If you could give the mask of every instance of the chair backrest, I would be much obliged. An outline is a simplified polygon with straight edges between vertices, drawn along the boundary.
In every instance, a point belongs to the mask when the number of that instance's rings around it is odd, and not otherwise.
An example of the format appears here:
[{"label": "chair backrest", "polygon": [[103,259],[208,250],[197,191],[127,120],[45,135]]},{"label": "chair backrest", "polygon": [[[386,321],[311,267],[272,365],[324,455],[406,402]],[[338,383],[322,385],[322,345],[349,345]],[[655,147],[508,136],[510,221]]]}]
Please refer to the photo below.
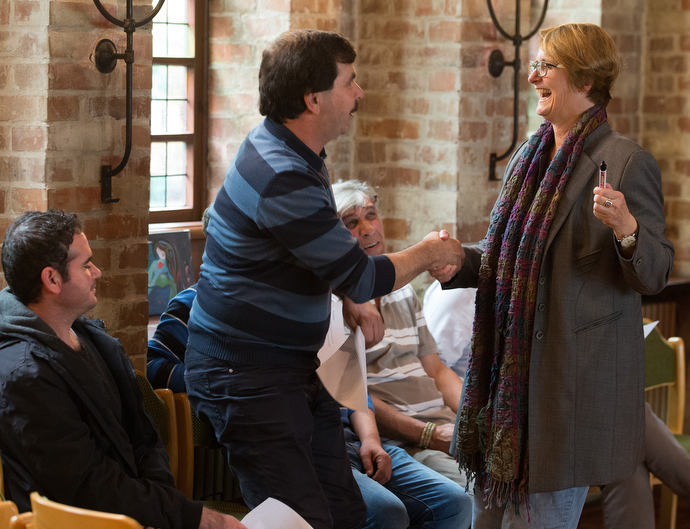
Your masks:
[{"label": "chair backrest", "polygon": [[220,448],[216,441],[212,426],[198,418],[192,409],[186,393],[175,393],[174,397],[177,423],[178,427],[178,450],[180,458],[178,468],[179,480],[177,486],[189,499],[199,499],[194,497],[195,456],[199,453],[198,448],[211,446]]},{"label": "chair backrest", "polygon": [[673,433],[678,434],[682,433],[684,417],[685,397],[685,361],[684,342],[682,338],[676,337],[665,339],[655,327],[645,340],[645,398],[656,415],[662,419]]},{"label": "chair backrest", "polygon": [[10,501],[0,501],[0,529],[8,529],[12,517],[18,515],[18,510],[14,502]]},{"label": "chair backrest", "polygon": [[189,499],[202,500],[205,506],[241,519],[250,510],[242,502],[239,486],[226,461],[217,442],[211,425],[199,419],[192,409],[186,393],[174,393],[178,428],[178,443],[180,456],[178,489],[182,491]]},{"label": "chair backrest", "polygon": [[21,513],[11,517],[9,524],[8,529],[35,529],[33,523],[33,514],[30,510],[29,512]]},{"label": "chair backrest", "polygon": [[177,488],[184,493],[188,499],[192,499],[193,495],[194,467],[194,441],[192,421],[193,412],[186,393],[174,393],[175,408],[178,431],[178,452],[179,456]]},{"label": "chair backrest", "polygon": [[160,434],[164,447],[168,453],[171,472],[176,484],[178,480],[178,463],[179,455],[176,413],[173,394],[170,389],[153,389],[150,383],[143,373],[137,370],[137,381],[142,392],[144,405],[151,416]]},{"label": "chair backrest", "polygon": [[34,529],[143,529],[142,525],[132,518],[124,515],[107,513],[72,507],[49,500],[36,492],[30,494],[32,507]]}]

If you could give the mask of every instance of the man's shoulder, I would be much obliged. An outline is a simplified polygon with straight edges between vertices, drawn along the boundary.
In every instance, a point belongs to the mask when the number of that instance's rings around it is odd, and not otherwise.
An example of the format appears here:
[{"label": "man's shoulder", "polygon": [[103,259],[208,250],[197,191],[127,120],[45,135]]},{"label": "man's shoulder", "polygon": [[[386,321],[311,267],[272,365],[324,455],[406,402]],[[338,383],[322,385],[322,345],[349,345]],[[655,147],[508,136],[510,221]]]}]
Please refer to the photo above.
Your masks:
[{"label": "man's shoulder", "polygon": [[8,380],[16,382],[20,387],[24,386],[28,388],[34,387],[39,376],[43,374],[45,370],[46,361],[53,351],[30,337],[12,336],[1,336],[0,341],[0,388],[4,388]]}]

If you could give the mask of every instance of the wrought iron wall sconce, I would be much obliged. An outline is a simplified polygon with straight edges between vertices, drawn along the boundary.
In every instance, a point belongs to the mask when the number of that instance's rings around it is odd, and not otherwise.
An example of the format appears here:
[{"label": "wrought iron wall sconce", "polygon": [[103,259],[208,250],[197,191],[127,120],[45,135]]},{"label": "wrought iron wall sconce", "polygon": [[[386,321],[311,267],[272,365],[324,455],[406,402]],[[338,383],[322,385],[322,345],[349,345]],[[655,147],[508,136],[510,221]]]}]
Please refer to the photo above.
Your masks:
[{"label": "wrought iron wall sconce", "polygon": [[494,25],[503,36],[514,43],[515,51],[515,59],[511,62],[505,61],[503,54],[498,48],[490,54],[488,67],[490,75],[497,78],[501,75],[505,66],[510,66],[514,67],[513,136],[510,147],[500,156],[495,153],[490,153],[489,174],[489,181],[496,181],[496,163],[507,157],[513,150],[517,142],[518,130],[519,106],[520,60],[520,48],[523,42],[531,38],[543,23],[548,5],[548,0],[545,0],[539,20],[535,27],[525,37],[520,34],[520,0],[515,0],[515,34],[511,36],[502,28],[494,12],[491,0],[487,0],[489,11]]},{"label": "wrought iron wall sconce", "polygon": [[127,0],[126,15],[125,20],[121,21],[115,18],[104,8],[99,0],[94,0],[94,4],[102,15],[110,22],[115,25],[123,28],[127,36],[127,45],[124,53],[118,53],[115,45],[110,39],[103,39],[98,42],[93,53],[93,60],[99,72],[104,73],[110,73],[114,70],[118,59],[124,59],[126,66],[126,146],[122,160],[114,170],[111,165],[105,165],[101,167],[101,202],[106,203],[113,203],[119,201],[119,198],[112,198],[112,177],[119,173],[126,165],[130,156],[132,140],[132,67],[134,60],[134,54],[132,46],[134,29],[148,23],[156,16],[162,7],[165,0],[160,0],[154,9],[144,20],[137,22],[132,19],[133,11],[132,0]]}]

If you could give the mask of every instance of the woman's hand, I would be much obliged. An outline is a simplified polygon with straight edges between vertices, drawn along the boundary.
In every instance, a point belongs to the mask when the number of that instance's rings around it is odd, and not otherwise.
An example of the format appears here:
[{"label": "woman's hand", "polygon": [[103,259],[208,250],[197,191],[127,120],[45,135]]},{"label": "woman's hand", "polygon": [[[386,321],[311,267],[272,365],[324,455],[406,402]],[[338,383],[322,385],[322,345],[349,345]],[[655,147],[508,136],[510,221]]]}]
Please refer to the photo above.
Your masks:
[{"label": "woman's hand", "polygon": [[608,182],[605,188],[595,187],[593,191],[593,214],[607,226],[614,230],[617,239],[621,239],[634,233],[637,231],[637,222],[628,209],[625,197],[622,193],[613,189]]}]

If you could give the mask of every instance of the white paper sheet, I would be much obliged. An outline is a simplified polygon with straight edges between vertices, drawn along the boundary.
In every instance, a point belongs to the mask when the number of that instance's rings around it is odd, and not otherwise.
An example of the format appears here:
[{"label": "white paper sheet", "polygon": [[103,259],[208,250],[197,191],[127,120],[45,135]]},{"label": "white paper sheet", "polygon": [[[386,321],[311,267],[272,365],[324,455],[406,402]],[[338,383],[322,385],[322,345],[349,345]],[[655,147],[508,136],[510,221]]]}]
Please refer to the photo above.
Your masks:
[{"label": "white paper sheet", "polygon": [[[365,354],[365,339],[359,326],[336,351],[317,369],[317,373],[325,387],[333,398],[341,405],[357,411],[367,412],[366,363]],[[318,357],[321,358],[321,351]]]},{"label": "white paper sheet", "polygon": [[656,326],[659,322],[659,320],[643,325],[644,336],[645,340],[651,332]]},{"label": "white paper sheet", "polygon": [[322,364],[326,362],[338,349],[345,341],[346,337],[344,326],[343,311],[342,301],[336,296],[332,296],[331,303],[331,315],[329,329],[324,344],[318,353],[318,357]]},{"label": "white paper sheet", "polygon": [[275,498],[268,498],[254,509],[242,519],[242,523],[249,529],[313,529],[311,525],[307,522],[291,508]]}]

